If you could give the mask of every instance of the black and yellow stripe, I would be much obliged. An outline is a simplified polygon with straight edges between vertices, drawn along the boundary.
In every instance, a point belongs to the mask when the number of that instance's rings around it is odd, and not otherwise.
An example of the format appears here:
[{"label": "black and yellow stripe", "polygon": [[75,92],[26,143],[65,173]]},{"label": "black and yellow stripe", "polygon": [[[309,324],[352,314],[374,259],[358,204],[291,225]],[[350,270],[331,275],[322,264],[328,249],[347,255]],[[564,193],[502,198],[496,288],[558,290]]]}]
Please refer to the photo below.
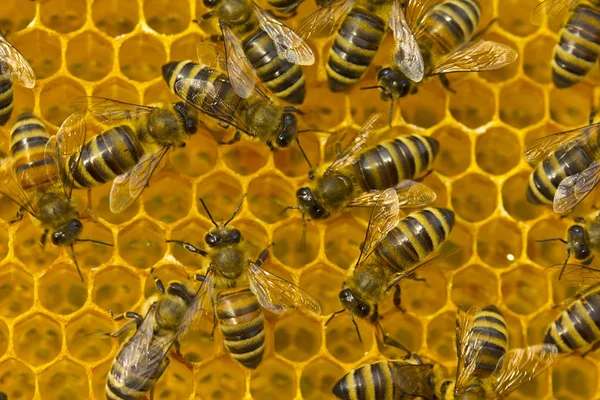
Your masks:
[{"label": "black and yellow stripe", "polygon": [[50,138],[50,136],[41,120],[33,114],[27,112],[20,115],[15,122],[11,130],[10,147],[11,155],[14,161],[13,166],[17,178],[21,186],[25,190],[41,190],[51,185],[58,178],[58,166],[55,158],[50,154],[46,154],[46,146]]},{"label": "black and yellow stripe", "polygon": [[124,370],[121,364],[123,362],[117,358],[112,367],[108,375],[105,387],[107,400],[133,400],[142,399],[154,385],[160,376],[156,377],[145,377],[137,375],[131,368]]},{"label": "black and yellow stripe", "polygon": [[359,81],[368,68],[375,56],[382,41],[387,28],[387,21],[374,14],[356,6],[346,16],[341,24],[330,51],[326,67],[329,88],[334,92],[342,91]]},{"label": "black and yellow stripe", "polygon": [[579,298],[571,303],[566,310],[562,311],[561,313],[548,329],[543,343],[553,344],[557,346],[559,352],[565,353],[580,349],[600,340],[600,283],[587,289],[583,295]]},{"label": "black and yellow stripe", "polygon": [[475,368],[472,375],[477,377],[484,378],[490,375],[499,367],[498,363],[507,351],[508,343],[508,336],[506,322],[502,314],[497,307],[491,305],[484,308],[476,314],[470,328],[470,334],[467,340],[470,346],[480,350],[474,354],[476,359],[472,360],[465,359],[465,363],[469,364],[475,362]]},{"label": "black and yellow stripe", "polygon": [[381,361],[371,364],[367,364],[353,370],[340,379],[335,385],[332,390],[333,394],[340,399],[349,400],[394,400],[399,398],[402,393],[394,383],[393,378],[395,371],[404,363],[398,362]]},{"label": "black and yellow stripe", "polygon": [[423,261],[444,242],[452,230],[455,219],[454,211],[444,208],[434,208],[430,207],[420,211],[412,213],[407,217],[401,220],[396,227],[391,230],[376,248],[375,255],[381,260],[394,272],[401,272]]},{"label": "black and yellow stripe", "polygon": [[[3,126],[7,123],[11,116],[13,108],[13,86],[11,76],[7,73],[0,73],[0,126]],[[0,72],[6,71],[6,67],[0,60]]]},{"label": "black and yellow stripe", "polygon": [[216,302],[216,309],[220,330],[223,337],[225,346],[233,358],[245,367],[253,369],[259,365],[263,357],[265,346],[264,313],[256,297],[248,288],[236,288],[219,293]]},{"label": "black and yellow stripe", "polygon": [[559,33],[559,42],[555,48],[552,62],[553,80],[556,88],[567,88],[581,81],[594,65],[600,54],[600,0],[581,0],[569,14],[566,23]]},{"label": "black and yellow stripe", "polygon": [[397,138],[379,145],[360,154],[360,158],[355,164],[364,191],[381,190],[394,187],[404,180],[417,178],[431,168],[439,150],[439,142],[434,138],[418,135],[411,135]]}]

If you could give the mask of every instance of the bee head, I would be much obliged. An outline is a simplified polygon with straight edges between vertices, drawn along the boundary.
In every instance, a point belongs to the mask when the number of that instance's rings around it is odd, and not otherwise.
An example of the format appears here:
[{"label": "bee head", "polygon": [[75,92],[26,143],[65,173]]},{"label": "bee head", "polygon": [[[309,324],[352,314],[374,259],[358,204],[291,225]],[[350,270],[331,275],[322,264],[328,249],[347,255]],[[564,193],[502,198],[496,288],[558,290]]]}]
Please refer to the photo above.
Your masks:
[{"label": "bee head", "polygon": [[314,198],[311,190],[307,187],[302,187],[296,191],[296,196],[298,204],[303,211],[306,212],[311,219],[322,219],[327,218],[330,214],[320,205],[317,202]]},{"label": "bee head", "polygon": [[353,315],[360,318],[364,318],[368,317],[371,311],[371,306],[358,299],[349,288],[345,288],[339,293],[339,297],[340,301],[345,309]]},{"label": "bee head", "polygon": [[389,67],[379,69],[377,77],[380,90],[380,98],[385,101],[404,97],[416,91],[416,86],[406,77],[402,74]]},{"label": "bee head", "polygon": [[77,219],[72,219],[64,228],[58,231],[53,232],[51,238],[52,243],[57,246],[64,246],[73,244],[80,235],[83,229],[83,224]]},{"label": "bee head", "polygon": [[196,133],[198,121],[198,113],[192,108],[183,102],[176,102],[173,107],[179,114],[183,123],[184,128],[185,132],[189,135]]},{"label": "bee head", "polygon": [[580,225],[574,225],[569,228],[567,232],[568,240],[568,246],[572,251],[575,258],[579,260],[586,260],[590,256],[591,252],[586,237],[586,233],[584,227]]},{"label": "bee head", "polygon": [[190,288],[182,283],[177,281],[172,281],[167,288],[166,293],[169,295],[181,298],[187,305],[191,304],[196,293]]},{"label": "bee head", "polygon": [[457,400],[480,400],[486,398],[486,394],[485,390],[482,386],[477,384],[472,385],[468,386],[457,391],[454,398]]},{"label": "bee head", "polygon": [[228,228],[224,227],[222,228],[217,228],[212,230],[205,235],[205,242],[208,246],[212,248],[224,244],[239,244],[242,240],[242,236],[241,232],[237,229],[233,228]]},{"label": "bee head", "polygon": [[297,123],[297,119],[295,115],[289,112],[285,112],[283,115],[283,127],[281,131],[278,135],[276,139],[275,143],[278,148],[286,148],[290,146],[296,139],[298,135]]}]

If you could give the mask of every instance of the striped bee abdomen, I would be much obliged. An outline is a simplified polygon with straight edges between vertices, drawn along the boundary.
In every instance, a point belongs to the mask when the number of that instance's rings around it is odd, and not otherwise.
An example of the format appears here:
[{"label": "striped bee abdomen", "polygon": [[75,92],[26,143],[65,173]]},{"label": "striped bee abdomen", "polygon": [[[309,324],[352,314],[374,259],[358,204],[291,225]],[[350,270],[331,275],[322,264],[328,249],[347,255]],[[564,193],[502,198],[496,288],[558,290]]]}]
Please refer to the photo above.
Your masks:
[{"label": "striped bee abdomen", "polygon": [[142,399],[155,384],[164,372],[166,365],[162,357],[162,350],[157,348],[157,343],[151,344],[146,356],[138,357],[138,364],[127,364],[132,358],[132,353],[140,351],[136,343],[126,342],[116,358],[108,375],[105,388],[107,399],[112,400],[129,400]]},{"label": "striped bee abdomen", "polygon": [[434,138],[418,135],[403,136],[381,144],[362,153],[355,165],[361,178],[361,185],[365,191],[378,190],[383,190],[394,187],[404,180],[416,178],[431,168],[439,150],[439,142]]},{"label": "striped bee abdomen", "polygon": [[487,377],[497,369],[498,363],[507,351],[508,343],[508,337],[505,319],[496,306],[487,306],[475,315],[473,323],[470,329],[470,334],[467,339],[471,346],[480,349],[475,355],[475,360],[470,360],[466,359],[465,363],[475,362],[475,369],[472,375],[480,377]]},{"label": "striped bee abdomen", "polygon": [[279,57],[273,40],[269,37],[265,31],[260,30],[244,41],[244,51],[248,59],[255,69],[258,77],[270,91],[280,98],[292,104],[301,104],[304,100],[306,91],[304,74],[301,67],[291,63]]},{"label": "striped bee abdomen", "polygon": [[600,54],[600,5],[593,1],[580,1],[570,14],[566,23],[559,33],[560,39],[554,50],[554,56],[552,62],[553,80],[556,88],[567,88],[582,80],[593,66]]},{"label": "striped bee abdomen", "polygon": [[335,92],[344,90],[355,83],[359,81],[368,68],[376,54],[385,34],[387,22],[377,16],[355,7],[344,19],[339,29],[329,53],[329,57],[326,66],[329,89]]},{"label": "striped bee abdomen", "polygon": [[46,146],[50,138],[41,120],[31,113],[23,113],[16,120],[11,131],[10,146],[11,155],[14,160],[13,167],[15,170],[15,174],[22,188],[26,190],[34,189],[39,190],[49,186],[58,176],[58,167],[55,158],[50,154],[46,154]]},{"label": "striped bee abdomen", "polygon": [[6,68],[0,60],[0,71],[3,73],[0,73],[0,126],[3,126],[7,123],[11,116],[13,108],[13,87],[12,80],[10,74],[6,73]]},{"label": "striped bee abdomen", "polygon": [[412,213],[407,217],[401,220],[396,227],[391,230],[376,248],[375,253],[393,272],[401,272],[413,266],[427,258],[431,253],[438,249],[447,238],[453,227],[455,219],[454,211],[444,208],[427,208],[420,211]]},{"label": "striped bee abdomen", "polygon": [[219,293],[216,302],[216,311],[219,322],[219,327],[226,347],[233,358],[246,367],[253,369],[259,365],[263,357],[265,346],[264,315],[261,307],[255,295],[247,288],[240,289],[236,288]]},{"label": "striped bee abdomen", "polygon": [[394,383],[393,378],[394,371],[402,364],[395,362],[381,361],[371,364],[364,365],[351,371],[339,380],[332,389],[333,394],[340,399],[349,400],[393,400],[398,398],[402,394]]},{"label": "striped bee abdomen", "polygon": [[75,153],[70,156],[68,161],[67,172],[73,179],[75,188],[86,188],[100,185],[112,180],[118,176],[131,170],[138,162],[145,152],[133,129],[127,125],[113,127],[102,133],[93,137],[82,147],[80,159],[78,160],[79,154]]}]

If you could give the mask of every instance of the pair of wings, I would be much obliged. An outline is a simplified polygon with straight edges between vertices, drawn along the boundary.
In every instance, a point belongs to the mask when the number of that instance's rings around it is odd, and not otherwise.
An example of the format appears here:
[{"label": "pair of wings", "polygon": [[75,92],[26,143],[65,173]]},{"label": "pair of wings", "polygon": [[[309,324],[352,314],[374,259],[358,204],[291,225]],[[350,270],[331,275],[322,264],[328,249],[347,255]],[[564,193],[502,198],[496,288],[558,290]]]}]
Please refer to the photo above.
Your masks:
[{"label": "pair of wings", "polygon": [[[600,122],[583,127],[550,135],[536,140],[525,148],[525,159],[532,165],[537,165],[552,153],[560,149],[562,153],[559,160],[570,150],[577,146],[584,146],[590,138],[598,134],[600,129]],[[562,180],[557,189],[553,202],[553,208],[556,213],[562,213],[569,212],[591,192],[600,180],[600,161],[593,161],[586,169],[579,173],[574,174]]]},{"label": "pair of wings", "polygon": [[[312,65],[315,61],[314,54],[306,42],[291,29],[280,22],[269,13],[253,3],[253,10],[263,31],[270,37],[274,44],[279,57],[293,64],[302,65]],[[220,26],[226,51],[226,65],[232,86],[238,95],[243,98],[248,98],[253,91],[257,80],[255,69],[245,55],[243,44],[230,27],[221,22]]]},{"label": "pair of wings", "polygon": [[546,17],[549,25],[553,28],[557,28],[561,26],[569,12],[579,0],[542,0],[534,9],[530,18],[532,23],[532,24],[540,26],[543,22],[545,16]]},{"label": "pair of wings", "polygon": [[[508,350],[498,363],[495,369],[490,376],[483,379],[489,379],[494,392],[492,399],[501,399],[520,386],[530,381],[551,366],[558,356],[558,350],[556,346],[551,344],[542,344],[516,349]],[[494,340],[481,331],[473,329],[475,317],[482,311],[477,307],[473,307],[466,313],[459,311],[457,318],[457,335],[456,340],[458,360],[457,373],[455,387],[455,393],[471,384],[479,355],[482,350],[482,344]]]},{"label": "pair of wings", "polygon": [[36,79],[34,72],[31,66],[17,49],[0,34],[0,62],[8,66],[8,73],[12,79],[17,81],[21,85],[30,89],[34,87]]}]

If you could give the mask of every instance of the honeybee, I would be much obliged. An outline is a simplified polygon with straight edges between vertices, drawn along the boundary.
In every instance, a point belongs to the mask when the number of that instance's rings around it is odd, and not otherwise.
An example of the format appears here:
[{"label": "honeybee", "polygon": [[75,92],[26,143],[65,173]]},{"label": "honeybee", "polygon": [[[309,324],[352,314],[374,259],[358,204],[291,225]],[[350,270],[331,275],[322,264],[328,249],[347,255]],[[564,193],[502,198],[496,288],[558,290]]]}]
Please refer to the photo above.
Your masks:
[{"label": "honeybee", "polygon": [[536,377],[550,367],[557,357],[558,351],[556,346],[548,343],[516,349],[507,350],[506,333],[506,327],[501,313],[494,307],[487,307],[482,310],[474,306],[466,313],[459,312],[457,320],[457,332],[456,343],[458,359],[457,371],[455,380],[436,379],[435,391],[438,399],[477,399],[486,400],[503,398],[520,386]]},{"label": "honeybee", "polygon": [[583,79],[594,65],[600,54],[600,48],[598,44],[600,40],[600,0],[545,0],[537,5],[532,14],[531,21],[536,25],[541,25],[545,14],[548,18],[550,25],[556,28],[562,26],[559,33],[560,38],[555,48],[552,63],[552,72],[554,85],[558,88],[567,88],[577,83]]},{"label": "honeybee", "polygon": [[17,49],[10,43],[6,39],[1,33],[0,35],[0,126],[4,126],[10,118],[13,110],[13,79],[20,85],[30,89],[34,87],[36,79],[34,72],[30,65]]},{"label": "honeybee", "polygon": [[276,314],[281,314],[291,309],[302,308],[316,314],[320,314],[320,307],[317,301],[306,292],[294,284],[264,269],[262,265],[268,256],[268,248],[261,252],[256,261],[249,260],[241,233],[238,229],[226,226],[235,218],[243,203],[244,195],[229,220],[220,225],[214,220],[203,200],[199,199],[214,226],[205,236],[206,250],[199,249],[186,242],[175,240],[167,240],[167,242],[178,243],[186,249],[209,259],[210,263],[205,275],[199,274],[195,277],[206,289],[203,293],[210,297],[214,315],[213,321],[219,320],[219,327],[224,340],[224,345],[234,359],[244,366],[253,369],[259,365],[263,357],[265,346],[264,316],[262,307]]},{"label": "honeybee", "polygon": [[[103,124],[102,131],[83,144],[80,155],[73,153],[67,159],[64,168],[67,175],[72,177],[74,188],[90,188],[114,180],[110,194],[110,210],[115,213],[121,212],[131,205],[148,185],[149,180],[167,151],[172,148],[185,146],[185,140],[197,131],[198,115],[196,111],[183,102],[155,104],[148,106],[137,105],[99,97],[84,97],[74,100],[74,105],[84,109],[73,114],[64,122],[58,135],[59,141],[64,133],[81,138],[85,138],[89,127],[94,126],[91,117]],[[106,125],[112,126],[106,129]]]},{"label": "honeybee", "polygon": [[292,104],[301,104],[304,100],[306,90],[304,73],[299,65],[313,65],[315,60],[312,50],[295,32],[283,24],[250,0],[203,0],[204,5],[212,11],[204,15],[203,20],[217,15],[222,33],[227,56],[226,61],[228,74],[234,91],[243,98],[252,95],[257,76],[274,95]]},{"label": "honeybee", "polygon": [[360,338],[360,333],[353,317],[367,319],[374,324],[384,344],[389,344],[407,351],[403,346],[384,334],[379,319],[378,304],[386,298],[391,288],[395,288],[394,303],[400,309],[400,281],[405,278],[414,278],[416,269],[421,266],[424,260],[439,248],[449,235],[454,225],[454,212],[444,208],[428,208],[411,214],[405,218],[400,218],[398,197],[396,191],[390,188],[383,192],[376,203],[368,225],[365,240],[351,276],[344,281],[343,288],[338,297],[344,308],[334,313],[326,323],[327,325],[335,315],[348,311]]},{"label": "honeybee", "polygon": [[156,382],[164,373],[170,362],[168,354],[174,344],[178,352],[180,338],[187,333],[188,329],[202,306],[199,294],[206,289],[202,286],[197,291],[185,282],[172,281],[166,289],[161,280],[154,277],[156,285],[160,293],[149,297],[143,305],[141,314],[130,311],[113,319],[118,320],[128,318],[133,320],[114,333],[107,336],[116,337],[129,333],[132,326],[136,324],[136,331],[121,347],[113,363],[106,382],[106,395],[108,400],[129,399],[139,399],[144,398],[145,394],[153,388]]},{"label": "honeybee", "polygon": [[310,219],[324,219],[342,211],[347,207],[371,206],[376,203],[381,192],[388,188],[396,188],[400,205],[404,207],[420,207],[435,201],[436,194],[424,185],[409,181],[422,175],[431,168],[439,149],[439,142],[434,138],[418,135],[403,136],[365,149],[375,125],[380,118],[380,114],[374,114],[367,121],[345,151],[340,153],[332,163],[326,164],[309,174],[310,184],[296,191],[297,205],[287,208],[301,210],[303,217],[307,214]]},{"label": "honeybee", "polygon": [[51,231],[51,242],[57,246],[67,246],[71,248],[71,255],[81,280],[83,279],[74,251],[74,244],[78,242],[90,242],[110,246],[111,244],[91,239],[80,239],[83,227],[79,214],[71,199],[74,182],[73,178],[66,170],[68,155],[72,155],[74,166],[80,163],[85,135],[76,135],[71,131],[61,127],[57,135],[51,138],[40,120],[32,114],[24,113],[17,118],[11,132],[11,155],[0,161],[0,191],[19,206],[16,218],[11,223],[21,220],[26,212],[35,218],[44,230],[40,240],[43,247]]},{"label": "honeybee", "polygon": [[590,125],[572,130],[553,134],[536,140],[525,148],[525,158],[532,165],[536,166],[530,177],[526,195],[529,202],[536,204],[553,204],[553,208],[556,213],[564,213],[570,211],[592,191],[600,178],[600,138],[598,134],[600,125],[590,123]]}]

